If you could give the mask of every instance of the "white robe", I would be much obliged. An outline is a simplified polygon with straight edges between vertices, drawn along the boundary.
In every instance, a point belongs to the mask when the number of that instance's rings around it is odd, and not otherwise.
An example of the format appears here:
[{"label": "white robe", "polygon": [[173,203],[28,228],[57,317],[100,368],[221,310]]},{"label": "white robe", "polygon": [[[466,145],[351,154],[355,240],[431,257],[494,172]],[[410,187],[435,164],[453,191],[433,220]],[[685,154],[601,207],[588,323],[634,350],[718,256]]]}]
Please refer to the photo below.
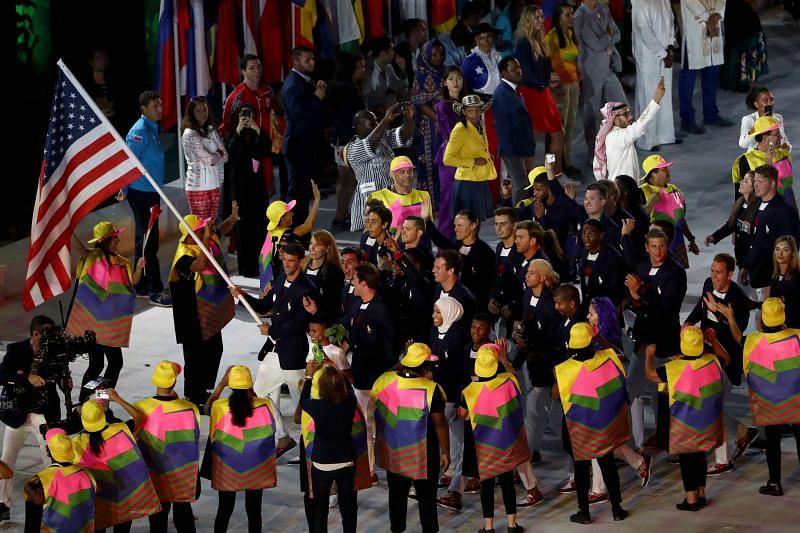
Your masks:
[{"label": "white robe", "polygon": [[663,61],[668,46],[675,46],[675,27],[672,9],[668,0],[632,0],[632,26],[633,50],[637,73],[634,110],[637,117],[641,115],[651,100],[660,77],[664,76],[666,92],[661,102],[662,109],[648,125],[643,136],[636,140],[636,144],[640,149],[649,150],[655,145],[675,143],[674,120],[672,106],[672,93],[673,69],[664,67]]},{"label": "white robe", "polygon": [[720,33],[718,37],[708,38],[706,31],[706,22],[713,13],[718,13],[722,18],[725,12],[726,0],[681,0],[681,14],[683,22],[683,52],[688,62],[688,68],[694,70],[724,64],[724,37],[723,18],[719,22]]}]

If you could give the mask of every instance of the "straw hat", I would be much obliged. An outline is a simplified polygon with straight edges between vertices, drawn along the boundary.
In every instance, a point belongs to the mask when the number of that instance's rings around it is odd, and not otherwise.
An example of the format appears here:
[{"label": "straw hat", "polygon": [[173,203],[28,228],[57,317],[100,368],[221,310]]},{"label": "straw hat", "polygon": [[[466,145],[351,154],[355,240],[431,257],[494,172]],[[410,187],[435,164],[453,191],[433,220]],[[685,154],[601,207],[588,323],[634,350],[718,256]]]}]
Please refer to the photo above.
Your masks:
[{"label": "straw hat", "polygon": [[681,353],[687,356],[694,357],[702,355],[704,347],[704,339],[702,330],[696,326],[687,326],[682,331],[680,337],[680,345]]},{"label": "straw hat", "polygon": [[760,117],[755,121],[751,135],[753,137],[766,133],[770,131],[779,130],[781,127],[781,123],[776,119],[772,116],[764,116]]},{"label": "straw hat", "polygon": [[399,156],[391,160],[390,166],[390,172],[396,172],[394,171],[410,168],[415,168],[415,166],[411,160],[411,159],[406,156]]},{"label": "straw hat", "polygon": [[498,348],[496,344],[485,344],[480,347],[476,355],[474,367],[475,373],[478,377],[485,378],[493,377],[497,372],[499,356]]},{"label": "straw hat", "polygon": [[241,365],[237,365],[232,367],[229,373],[228,380],[228,385],[231,389],[240,390],[249,390],[253,384],[251,374],[248,367]]},{"label": "straw hat", "polygon": [[483,112],[491,106],[491,102],[484,102],[477,94],[470,94],[463,97],[461,102],[455,102],[452,104],[453,110],[457,113],[464,114],[464,108],[480,108]]},{"label": "straw hat", "polygon": [[93,238],[87,241],[90,244],[100,242],[108,238],[116,236],[123,232],[125,228],[119,228],[109,221],[101,221],[94,226],[93,231]]},{"label": "straw hat", "polygon": [[408,348],[406,353],[401,360],[400,364],[408,368],[414,368],[418,367],[427,361],[438,361],[438,357],[432,354],[430,348],[425,343],[413,343]]},{"label": "straw hat", "polygon": [[151,381],[154,386],[161,388],[169,388],[173,387],[176,381],[177,377],[181,372],[183,368],[179,364],[174,362],[163,360],[158,363],[153,372]]},{"label": "straw hat", "polygon": [[57,462],[71,462],[74,458],[74,450],[72,442],[67,435],[65,430],[60,428],[57,428],[48,430],[45,435],[45,439],[52,459]]},{"label": "straw hat", "polygon": [[296,203],[296,201],[292,200],[288,203],[279,200],[270,203],[266,211],[266,215],[269,221],[268,230],[271,231],[277,227],[284,214],[292,210]]},{"label": "straw hat", "polygon": [[594,332],[591,325],[585,322],[580,322],[573,325],[570,330],[570,334],[568,346],[571,349],[577,350],[585,348],[589,346],[594,336]]},{"label": "straw hat", "polygon": [[641,177],[641,181],[646,181],[647,177],[652,171],[657,169],[669,167],[673,165],[673,162],[669,162],[665,160],[662,156],[657,154],[654,154],[649,156],[643,161],[642,166],[645,174]]},{"label": "straw hat", "polygon": [[95,400],[91,399],[85,402],[81,408],[81,420],[85,431],[92,433],[100,431],[107,425],[105,410],[101,404]]},{"label": "straw hat", "polygon": [[776,327],[785,323],[785,304],[780,298],[774,297],[769,297],[763,302],[761,310],[762,311],[761,318],[763,325],[767,327]]},{"label": "straw hat", "polygon": [[[205,227],[208,223],[212,221],[212,218],[203,219],[194,214],[189,214],[183,217],[183,218],[186,223],[193,230],[191,231],[197,232]],[[188,235],[188,231],[183,224],[179,224],[179,227],[182,237],[186,237]]]}]

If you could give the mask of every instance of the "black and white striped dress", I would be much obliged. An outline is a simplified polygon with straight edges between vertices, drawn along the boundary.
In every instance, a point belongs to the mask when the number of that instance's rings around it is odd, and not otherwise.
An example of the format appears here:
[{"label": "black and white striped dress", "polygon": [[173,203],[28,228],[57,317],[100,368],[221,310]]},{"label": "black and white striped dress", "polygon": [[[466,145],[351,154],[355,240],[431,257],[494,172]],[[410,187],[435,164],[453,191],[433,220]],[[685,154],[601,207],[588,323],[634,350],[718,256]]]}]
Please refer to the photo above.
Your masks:
[{"label": "black and white striped dress", "polygon": [[409,147],[413,141],[413,137],[404,142],[400,132],[401,127],[387,130],[381,142],[374,151],[366,138],[352,140],[347,147],[347,162],[352,169],[357,181],[357,187],[354,192],[350,210],[351,216],[351,231],[361,231],[365,228],[364,211],[367,198],[373,192],[389,187],[392,183],[389,173],[390,163],[394,156],[392,148]]}]

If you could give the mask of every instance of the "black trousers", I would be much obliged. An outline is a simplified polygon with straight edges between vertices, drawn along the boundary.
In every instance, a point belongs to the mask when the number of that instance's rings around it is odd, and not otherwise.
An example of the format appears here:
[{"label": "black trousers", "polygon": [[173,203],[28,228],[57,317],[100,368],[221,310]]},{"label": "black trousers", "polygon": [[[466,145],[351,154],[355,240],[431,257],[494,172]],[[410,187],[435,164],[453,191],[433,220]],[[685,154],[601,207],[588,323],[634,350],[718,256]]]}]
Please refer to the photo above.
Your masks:
[{"label": "black trousers", "polygon": [[[248,522],[248,533],[260,533],[262,530],[262,525],[261,506],[263,490],[249,490],[245,491],[245,506]],[[215,519],[214,528],[215,533],[227,533],[229,521],[235,507],[236,497],[237,492],[229,491],[219,491],[218,494],[219,501],[217,514]]]},{"label": "black trousers", "polygon": [[215,389],[216,383],[216,378],[219,368],[223,351],[223,345],[221,331],[204,341],[198,340],[183,343],[184,365],[184,395],[192,400],[202,399],[206,391]]},{"label": "black trousers", "polygon": [[[613,450],[602,457],[596,458],[600,467],[603,479],[608,491],[609,500],[613,507],[619,507],[621,503],[621,498],[620,481],[618,471],[615,462]],[[577,492],[578,506],[580,511],[589,512],[589,502],[588,500],[591,483],[590,479],[591,473],[591,460],[574,460],[575,476],[575,481]]]},{"label": "black trousers", "polygon": [[[765,426],[766,442],[766,449],[765,449],[768,467],[770,483],[781,484],[781,441],[784,425],[774,425],[772,426]],[[800,461],[800,425],[794,424],[789,426],[793,433],[797,444],[798,458]]]},{"label": "black trousers", "polygon": [[272,159],[273,167],[278,167],[279,187],[279,196],[280,200],[285,201],[287,200],[288,188],[288,173],[284,156],[281,154],[272,153]]},{"label": "black trousers", "polygon": [[355,533],[357,522],[357,493],[354,486],[355,474],[355,466],[329,471],[322,471],[313,466],[311,474],[314,494],[313,503],[313,519],[314,526],[313,533],[327,533],[327,525],[329,510],[329,498],[333,482],[336,481],[339,507],[342,520],[342,530],[346,533]]},{"label": "black trousers", "polygon": [[134,266],[143,253],[147,263],[144,274],[136,288],[138,293],[148,293],[152,296],[160,293],[163,289],[163,283],[161,279],[160,266],[158,257],[159,243],[159,230],[157,222],[153,227],[147,241],[147,246],[143,251],[142,247],[150,216],[150,208],[155,205],[160,205],[160,196],[154,192],[145,192],[132,189],[128,189],[127,199],[132,211],[135,225],[135,257]]},{"label": "black trousers", "polygon": [[102,345],[98,344],[95,348],[89,352],[89,364],[84,375],[82,382],[82,387],[80,393],[80,402],[83,403],[95,391],[83,388],[88,382],[98,378],[103,372],[105,358],[108,362],[104,376],[107,387],[115,388],[123,365],[121,348]]},{"label": "black trousers", "polygon": [[685,492],[695,491],[699,488],[706,488],[707,468],[706,454],[703,452],[693,452],[695,453],[678,454],[679,461],[682,480]]},{"label": "black trousers", "polygon": [[196,531],[192,509],[190,502],[160,502],[162,510],[149,516],[150,530],[151,533],[167,533],[170,509],[174,508],[173,516],[174,520],[175,528],[179,533],[193,533]]},{"label": "black trousers", "polygon": [[311,198],[311,179],[318,180],[319,166],[318,160],[321,155],[318,149],[310,143],[303,143],[301,147],[300,143],[294,142],[283,155],[287,171],[288,182],[287,200],[296,200],[296,204],[293,210],[293,226],[302,225],[305,221],[309,212],[309,202]]},{"label": "black trousers", "polygon": [[439,531],[436,498],[437,482],[436,478],[425,480],[414,480],[387,471],[387,481],[389,492],[390,527],[392,532],[402,532],[406,530],[406,520],[409,490],[413,482],[418,499],[420,520],[423,533],[434,533]]},{"label": "black trousers", "polygon": [[[504,506],[507,515],[511,515],[516,514],[516,493],[513,478],[513,471],[508,471],[497,476],[501,488]],[[480,493],[482,510],[484,518],[494,518],[494,498],[495,478],[492,477],[480,482]]]}]

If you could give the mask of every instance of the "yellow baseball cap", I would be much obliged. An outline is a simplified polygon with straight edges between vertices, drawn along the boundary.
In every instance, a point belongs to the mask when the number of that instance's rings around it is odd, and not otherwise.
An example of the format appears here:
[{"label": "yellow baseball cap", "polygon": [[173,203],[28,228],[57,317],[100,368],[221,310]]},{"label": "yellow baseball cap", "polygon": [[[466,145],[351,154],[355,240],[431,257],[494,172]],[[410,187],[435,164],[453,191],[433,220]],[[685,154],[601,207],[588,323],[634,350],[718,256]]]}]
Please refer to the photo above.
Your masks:
[{"label": "yellow baseball cap", "polygon": [[74,458],[74,451],[73,444],[67,435],[65,430],[60,428],[55,428],[47,431],[45,438],[52,459],[57,462],[71,462]]},{"label": "yellow baseball cap", "polygon": [[151,381],[154,386],[161,388],[170,388],[174,386],[178,375],[182,372],[182,368],[180,364],[174,362],[163,360],[158,363],[153,372]]},{"label": "yellow baseball cap", "polygon": [[531,170],[528,174],[529,186],[525,187],[524,190],[528,190],[532,188],[534,184],[534,180],[539,176],[543,174],[547,175],[547,169],[543,166],[538,166]]},{"label": "yellow baseball cap", "polygon": [[668,167],[673,165],[673,162],[669,162],[665,160],[662,156],[657,154],[654,154],[649,156],[643,161],[642,166],[645,174],[641,178],[642,181],[646,180],[647,176],[654,170]]},{"label": "yellow baseball cap", "polygon": [[761,309],[761,319],[764,326],[769,327],[776,327],[785,323],[785,304],[780,298],[774,297],[769,297],[763,303]]},{"label": "yellow baseball cap", "polygon": [[242,390],[249,390],[253,384],[251,374],[248,367],[241,365],[237,365],[230,369],[228,380],[228,385],[231,389]]},{"label": "yellow baseball cap", "polygon": [[497,372],[499,356],[499,349],[497,345],[492,343],[481,345],[476,355],[474,367],[475,373],[478,377],[485,378],[493,377]]},{"label": "yellow baseball cap", "polygon": [[95,400],[91,399],[85,402],[81,408],[81,419],[84,429],[88,432],[92,433],[100,431],[107,425],[105,410],[101,404]]},{"label": "yellow baseball cap", "polygon": [[415,168],[415,166],[411,160],[411,159],[406,156],[400,156],[393,158],[390,164],[390,171],[392,172],[403,169],[410,168]]},{"label": "yellow baseball cap", "polygon": [[119,228],[109,221],[101,221],[94,226],[93,231],[93,238],[87,241],[91,244],[102,241],[108,238],[119,235],[126,228]]},{"label": "yellow baseball cap", "polygon": [[585,322],[580,322],[573,325],[570,330],[570,334],[568,346],[571,349],[583,349],[590,345],[594,336],[594,332],[592,326]]},{"label": "yellow baseball cap", "polygon": [[401,360],[400,364],[408,368],[414,368],[418,367],[427,361],[438,361],[439,358],[431,353],[429,346],[423,343],[413,343],[408,348],[406,353]]},{"label": "yellow baseball cap", "polygon": [[266,215],[268,219],[268,230],[271,231],[277,227],[281,219],[285,213],[292,210],[296,203],[296,201],[292,200],[288,203],[279,200],[270,203],[266,211]]},{"label": "yellow baseball cap", "polygon": [[704,347],[704,338],[702,330],[696,326],[687,326],[681,331],[680,340],[680,347],[681,351],[684,355],[692,357],[699,356],[703,353]]},{"label": "yellow baseball cap", "polygon": [[777,119],[772,116],[764,116],[760,117],[755,121],[751,135],[753,137],[766,133],[770,131],[777,130],[781,128],[781,123]]}]

